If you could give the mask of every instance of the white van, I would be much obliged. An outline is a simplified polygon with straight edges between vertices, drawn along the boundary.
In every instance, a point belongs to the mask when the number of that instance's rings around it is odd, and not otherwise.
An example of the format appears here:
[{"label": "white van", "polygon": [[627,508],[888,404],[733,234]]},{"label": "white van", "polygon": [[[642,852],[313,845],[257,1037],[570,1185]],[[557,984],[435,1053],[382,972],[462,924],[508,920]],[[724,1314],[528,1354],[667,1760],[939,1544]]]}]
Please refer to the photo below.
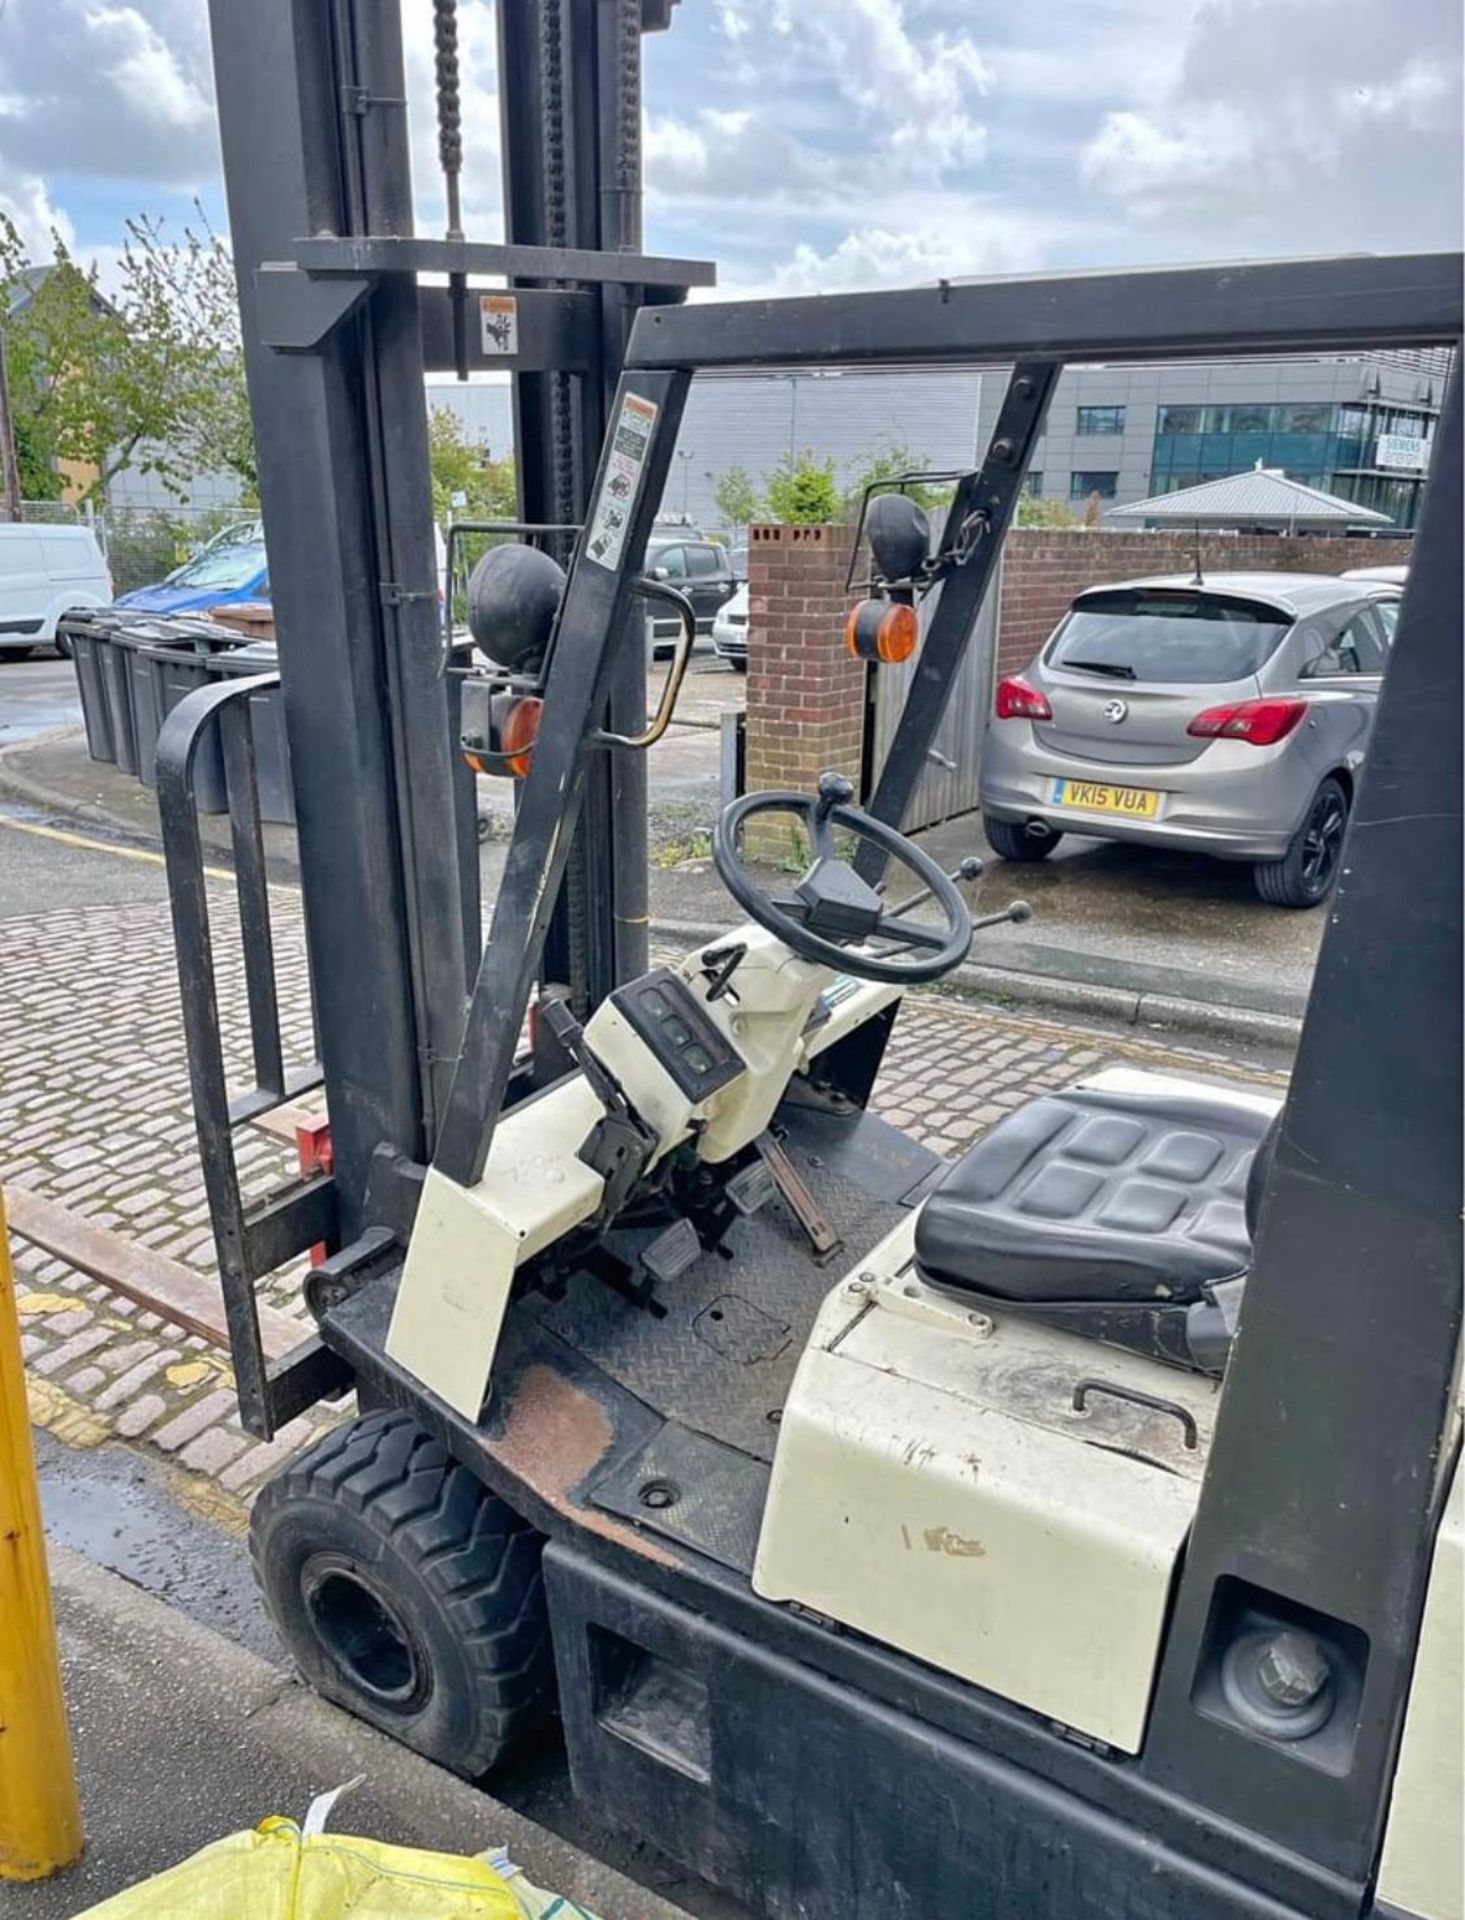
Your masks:
[{"label": "white van", "polygon": [[56,644],[56,623],[62,615],[77,608],[106,606],[114,598],[110,574],[92,531],[83,525],[0,522],[0,655],[23,659],[37,644]]}]

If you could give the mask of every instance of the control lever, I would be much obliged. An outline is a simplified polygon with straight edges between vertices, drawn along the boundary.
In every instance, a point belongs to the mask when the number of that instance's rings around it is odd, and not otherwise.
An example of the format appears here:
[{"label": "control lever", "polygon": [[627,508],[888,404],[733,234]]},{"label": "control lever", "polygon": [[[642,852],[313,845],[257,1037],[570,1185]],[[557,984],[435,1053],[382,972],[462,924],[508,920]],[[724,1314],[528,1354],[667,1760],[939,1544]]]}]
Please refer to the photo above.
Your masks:
[{"label": "control lever", "polygon": [[1011,903],[1005,908],[972,921],[973,933],[1004,923],[1020,924],[1032,919],[1033,910],[1028,902],[1022,900],[1018,900]]},{"label": "control lever", "polygon": [[545,1022],[553,1039],[577,1065],[605,1111],[581,1147],[577,1156],[604,1179],[602,1202],[597,1218],[604,1223],[613,1222],[625,1205],[660,1144],[657,1135],[631,1108],[617,1080],[583,1043],[583,1028],[565,1001],[555,998],[540,1002],[539,1017]]},{"label": "control lever", "polygon": [[623,1116],[628,1113],[628,1106],[619,1084],[583,1043],[583,1028],[565,1000],[556,997],[540,1000],[536,1016],[546,1025],[550,1034],[580,1071],[608,1113]]},{"label": "control lever", "polygon": [[[974,856],[967,856],[947,876],[953,883],[960,884],[972,883],[981,877],[984,871],[983,861]],[[931,898],[932,890],[928,885],[886,910],[892,914],[899,915]]]}]

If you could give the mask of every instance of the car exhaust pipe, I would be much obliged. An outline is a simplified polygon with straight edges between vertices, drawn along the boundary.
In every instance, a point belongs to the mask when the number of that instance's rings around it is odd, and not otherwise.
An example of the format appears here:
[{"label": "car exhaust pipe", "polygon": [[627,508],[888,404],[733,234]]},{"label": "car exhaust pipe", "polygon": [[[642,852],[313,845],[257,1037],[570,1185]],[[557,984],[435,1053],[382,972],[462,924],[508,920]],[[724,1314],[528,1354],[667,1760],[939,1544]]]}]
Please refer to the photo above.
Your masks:
[{"label": "car exhaust pipe", "polygon": [[1054,829],[1046,822],[1037,818],[1027,820],[1024,825],[1024,831],[1026,835],[1035,841],[1041,842],[1054,838]]}]

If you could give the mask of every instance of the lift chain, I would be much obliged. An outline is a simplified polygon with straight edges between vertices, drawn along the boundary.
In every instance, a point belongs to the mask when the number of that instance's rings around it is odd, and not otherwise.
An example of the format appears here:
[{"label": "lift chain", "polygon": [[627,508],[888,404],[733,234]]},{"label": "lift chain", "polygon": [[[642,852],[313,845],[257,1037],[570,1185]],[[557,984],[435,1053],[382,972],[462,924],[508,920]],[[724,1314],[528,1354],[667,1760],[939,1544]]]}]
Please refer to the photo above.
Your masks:
[{"label": "lift chain", "polygon": [[451,177],[460,174],[463,156],[458,41],[457,0],[434,0],[434,29],[437,115],[440,164],[445,175]]}]

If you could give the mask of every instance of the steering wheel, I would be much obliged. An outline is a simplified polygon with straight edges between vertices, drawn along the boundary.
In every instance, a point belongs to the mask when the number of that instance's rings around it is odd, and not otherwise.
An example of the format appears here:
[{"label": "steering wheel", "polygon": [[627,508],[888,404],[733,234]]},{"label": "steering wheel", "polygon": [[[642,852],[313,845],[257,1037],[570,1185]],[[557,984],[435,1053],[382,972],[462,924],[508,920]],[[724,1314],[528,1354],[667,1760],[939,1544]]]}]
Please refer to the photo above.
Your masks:
[{"label": "steering wheel", "polygon": [[[943,977],[965,959],[974,933],[969,911],[954,883],[930,857],[897,830],[852,806],[853,783],[836,773],[823,774],[816,795],[780,790],[754,792],[731,802],[721,813],[713,835],[713,859],[721,880],[745,912],[800,957],[833,970],[881,983],[916,984]],[[813,863],[789,895],[770,895],[755,882],[742,861],[739,835],[748,821],[760,813],[790,812],[805,819],[814,852]],[[919,925],[895,910],[835,851],[833,828],[839,827],[875,845],[918,878],[921,898],[929,894],[945,914],[944,930]],[[891,942],[895,951],[877,954],[850,950],[876,939]]]}]

